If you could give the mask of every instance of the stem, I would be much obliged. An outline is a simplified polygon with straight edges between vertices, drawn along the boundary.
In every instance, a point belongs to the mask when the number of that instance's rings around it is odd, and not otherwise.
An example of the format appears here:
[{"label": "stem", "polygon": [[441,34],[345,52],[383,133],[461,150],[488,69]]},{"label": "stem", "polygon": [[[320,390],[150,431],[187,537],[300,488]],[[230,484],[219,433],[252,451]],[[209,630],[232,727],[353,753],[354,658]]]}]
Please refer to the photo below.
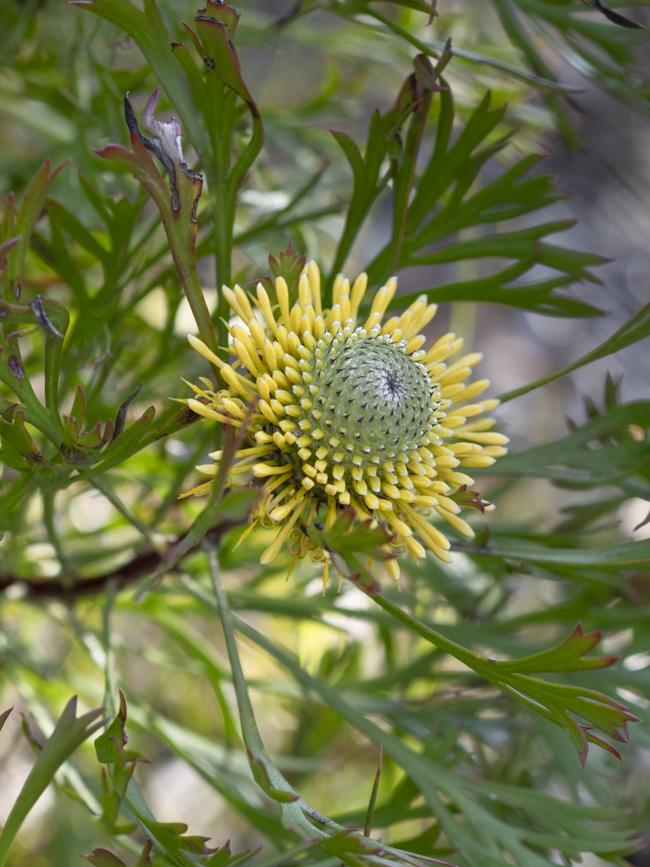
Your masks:
[{"label": "stem", "polygon": [[[373,601],[398,621],[424,638],[439,649],[454,657],[473,670],[492,682],[495,681],[491,663],[475,654],[463,646],[446,637],[437,631],[415,618],[381,594],[373,594],[367,593]],[[363,586],[359,583],[355,582],[362,590]]]},{"label": "stem", "polygon": [[561,369],[551,373],[526,385],[500,395],[499,399],[500,403],[504,403],[550,383],[578,369],[615,352],[617,349],[621,349],[630,343],[634,342],[628,334],[632,335],[638,339],[636,329],[641,328],[645,329],[646,323],[650,317],[650,304],[647,304],[625,323],[604,342]]},{"label": "stem", "polygon": [[188,218],[186,214],[181,221],[169,206],[169,193],[159,174],[155,177],[143,171],[137,171],[134,175],[143,186],[158,208],[168,241],[176,271],[196,322],[201,340],[212,350],[216,352],[216,344],[212,320],[205,299],[196,268],[196,229],[188,227]]},{"label": "stem", "polygon": [[232,615],[226,594],[221,583],[217,551],[213,546],[208,552],[209,569],[225,640],[240,718],[243,740],[250,755],[265,764],[274,786],[297,798],[297,793],[281,773],[273,766],[264,746],[257,724],[237,648]]},{"label": "stem", "polygon": [[342,270],[348,256],[359,235],[361,228],[366,220],[373,204],[386,187],[393,173],[392,165],[386,171],[382,177],[378,178],[376,185],[369,193],[365,193],[360,203],[354,192],[347,213],[343,230],[337,246],[334,259],[323,290],[323,307],[331,307],[333,292],[333,285],[337,276]]},{"label": "stem", "polygon": [[[44,434],[58,449],[60,445],[60,437],[57,425],[53,419],[37,398],[27,374],[24,369],[16,337],[7,337],[4,352],[0,357],[0,379],[19,399],[25,411],[26,420]],[[5,359],[13,355],[23,372],[23,376],[19,377],[11,372]]]},{"label": "stem", "polygon": [[[534,74],[496,59],[454,45],[451,49],[452,55],[477,64],[490,66],[508,75],[532,85],[544,92],[557,93],[575,93],[581,91],[578,86],[567,84]],[[438,59],[445,49],[445,43],[435,40],[423,41],[398,24],[374,9],[366,8],[363,13],[376,20],[417,49],[428,56]]]},{"label": "stem", "polygon": [[[235,634],[236,622],[231,612],[228,600],[220,579],[217,551],[214,547],[208,550],[208,561],[218,615],[222,624],[240,718],[243,740],[249,754],[250,765],[256,780],[265,793],[279,802],[284,825],[305,840],[313,842],[318,837],[324,850],[337,856],[343,864],[352,867],[363,867],[367,862],[358,857],[356,853],[384,856],[391,849],[363,835],[352,832],[328,818],[320,814],[301,797],[272,762],[266,751],[258,728],[238,652]],[[354,840],[351,850],[346,850],[344,842],[337,839],[341,834]],[[266,779],[261,780],[258,771],[261,767]]]},{"label": "stem", "polygon": [[411,192],[415,179],[416,165],[432,100],[433,91],[427,90],[415,110],[408,129],[402,165],[396,164],[394,177],[393,204],[393,225],[392,238],[390,246],[391,253],[388,271],[386,278],[392,273],[396,273],[402,264],[403,253],[406,240],[410,197]]},{"label": "stem", "polygon": [[181,261],[175,256],[175,262],[188,302],[197,325],[201,340],[212,350],[216,352],[216,346],[212,321],[194,263],[190,264]]},{"label": "stem", "polygon": [[227,344],[227,328],[223,321],[227,319],[227,307],[221,290],[224,285],[229,285],[231,281],[231,261],[232,253],[235,209],[229,181],[233,128],[237,96],[230,88],[217,82],[213,76],[209,76],[208,80],[211,85],[211,92],[208,98],[213,106],[219,106],[220,110],[218,114],[213,110],[211,121],[211,148],[210,161],[206,169],[212,203],[213,223],[213,242],[214,248],[217,300],[215,315],[218,349],[223,353]]},{"label": "stem", "polygon": [[125,519],[129,523],[137,530],[155,550],[156,544],[148,527],[133,514],[113,489],[100,478],[89,478],[89,484],[105,497],[111,504]]},{"label": "stem", "polygon": [[[327,832],[314,826],[307,816],[318,817],[319,824],[334,825],[329,820],[322,817],[305,803],[271,760],[265,749],[256,721],[237,647],[233,620],[226,594],[221,583],[217,550],[213,547],[208,552],[208,561],[218,613],[222,625],[237,703],[243,740],[249,756],[249,762],[255,779],[265,793],[280,802],[284,824],[304,839],[312,839],[316,836],[327,836]],[[260,778],[260,770],[264,778]]]},{"label": "stem", "polygon": [[43,509],[43,521],[49,541],[55,551],[61,571],[61,577],[62,583],[70,585],[76,582],[77,578],[75,571],[67,557],[62,545],[59,535],[56,529],[54,518],[55,513],[54,500],[57,491],[49,486],[43,487],[41,492]]},{"label": "stem", "polygon": [[378,794],[382,771],[383,753],[383,745],[379,744],[379,751],[377,768],[372,788],[363,831],[364,835],[369,837],[372,829],[372,820]]},{"label": "stem", "polygon": [[115,587],[109,583],[107,589],[102,612],[102,621],[101,640],[104,652],[104,690],[103,705],[106,709],[107,714],[111,717],[116,714],[115,701],[115,664],[111,630],[111,618],[115,597]]}]

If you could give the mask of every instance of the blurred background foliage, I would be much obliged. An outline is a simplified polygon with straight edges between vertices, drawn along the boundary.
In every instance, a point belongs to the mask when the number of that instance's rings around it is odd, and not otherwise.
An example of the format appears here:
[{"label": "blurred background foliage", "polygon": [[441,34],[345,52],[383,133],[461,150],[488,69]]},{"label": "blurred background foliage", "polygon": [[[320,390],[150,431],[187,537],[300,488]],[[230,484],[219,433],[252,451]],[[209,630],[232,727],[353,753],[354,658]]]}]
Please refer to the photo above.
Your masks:
[{"label": "blurred background foliage", "polygon": [[[15,705],[1,733],[0,864],[62,867],[88,860],[97,865],[355,865],[451,863],[461,865],[648,864],[648,728],[650,607],[648,333],[648,54],[646,1],[602,4],[565,0],[393,0],[241,1],[235,42],[240,68],[224,53],[214,76],[191,58],[192,4],[92,0],[72,6],[53,0],[0,0],[1,265],[0,487],[0,669],[3,709]],[[475,518],[476,540],[453,540],[454,563],[402,564],[403,581],[374,600],[348,580],[323,592],[313,563],[300,563],[287,581],[288,556],[262,568],[257,559],[269,540],[259,530],[237,547],[254,491],[232,492],[218,505],[178,499],[221,434],[170,399],[188,396],[184,383],[208,372],[186,341],[201,288],[173,265],[169,244],[158,210],[105,145],[127,140],[122,103],[127,92],[138,113],[155,87],[161,86],[161,112],[175,111],[184,126],[185,159],[207,180],[198,211],[197,274],[221,344],[224,336],[217,285],[238,279],[246,288],[269,273],[268,255],[293,247],[331,272],[368,270],[374,285],[398,272],[401,304],[423,290],[442,307],[428,335],[454,330],[485,355],[482,371],[503,400],[498,425],[513,438],[511,453],[478,480],[498,510]],[[355,531],[338,539],[346,565],[377,542]],[[618,764],[611,754],[629,716],[602,693],[640,718]],[[600,629],[607,668],[588,664]],[[532,672],[545,674],[540,693],[523,705]],[[209,8],[233,32],[227,6]],[[520,660],[493,672],[492,658]],[[540,663],[522,657],[555,647]]]}]

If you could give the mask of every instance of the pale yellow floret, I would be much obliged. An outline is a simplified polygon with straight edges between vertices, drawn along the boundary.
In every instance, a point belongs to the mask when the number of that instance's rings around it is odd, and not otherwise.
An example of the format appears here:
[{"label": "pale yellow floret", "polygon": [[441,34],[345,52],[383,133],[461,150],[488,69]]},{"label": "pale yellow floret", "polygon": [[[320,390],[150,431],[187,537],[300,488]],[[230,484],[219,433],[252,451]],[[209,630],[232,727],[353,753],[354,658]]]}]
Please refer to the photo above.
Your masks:
[{"label": "pale yellow floret", "polygon": [[385,285],[375,295],[371,306],[369,315],[364,326],[368,332],[379,323],[396,292],[397,282],[395,278],[390,278]]},{"label": "pale yellow floret", "polygon": [[277,557],[283,545],[289,536],[292,530],[294,525],[302,515],[302,509],[297,508],[290,516],[279,532],[274,541],[261,555],[260,560],[263,564],[269,563]]},{"label": "pale yellow floret", "polygon": [[425,342],[426,338],[422,335],[417,335],[409,339],[404,350],[406,354],[411,354],[419,350]]},{"label": "pale yellow floret", "polygon": [[278,523],[284,521],[298,504],[303,500],[306,495],[306,491],[303,489],[298,489],[294,496],[286,503],[273,509],[270,513],[270,519]]},{"label": "pale yellow floret", "polygon": [[457,338],[455,334],[451,333],[447,333],[437,340],[425,354],[421,362],[427,365],[431,365],[443,360],[460,350],[463,344],[462,338]]},{"label": "pale yellow floret", "polygon": [[463,519],[456,514],[443,509],[438,509],[441,517],[463,535],[469,538],[474,537],[474,532],[471,526]]},{"label": "pale yellow floret", "polygon": [[236,425],[236,420],[222,413],[216,411],[205,404],[190,397],[187,401],[188,408],[197,414],[222,424]]},{"label": "pale yellow floret", "polygon": [[424,559],[426,556],[426,550],[422,544],[417,539],[412,536],[404,538],[404,544],[410,555],[415,559]]},{"label": "pale yellow floret", "polygon": [[490,466],[494,463],[495,459],[492,457],[484,453],[479,455],[471,455],[462,458],[461,462],[462,466],[470,468],[485,468]]},{"label": "pale yellow floret", "polygon": [[256,397],[254,384],[238,373],[229,365],[223,365],[221,368],[221,376],[225,383],[246,400],[251,400]]},{"label": "pale yellow floret", "polygon": [[458,432],[469,440],[476,443],[486,445],[504,445],[508,443],[508,438],[502,434],[495,432],[472,432],[462,428],[460,428]]},{"label": "pale yellow floret", "polygon": [[341,312],[341,319],[344,324],[350,320],[351,320],[351,308],[349,294],[349,283],[345,281],[344,287],[347,291],[341,293],[339,301],[339,304]]},{"label": "pale yellow floret", "polygon": [[314,261],[310,261],[305,268],[305,273],[308,277],[312,292],[312,298],[314,307],[318,315],[322,312],[321,299],[321,282],[320,271],[317,265]]},{"label": "pale yellow floret", "polygon": [[274,334],[277,334],[278,330],[278,324],[273,313],[271,302],[267,292],[262,283],[258,283],[256,289],[257,298],[260,311],[261,311],[269,327]]},{"label": "pale yellow floret", "polygon": [[307,274],[303,273],[299,279],[298,288],[298,295],[299,303],[302,308],[306,308],[312,305],[313,301],[312,290]]},{"label": "pale yellow floret", "polygon": [[350,301],[351,307],[351,316],[357,316],[359,307],[365,294],[367,287],[368,279],[366,274],[362,272],[353,283]]},{"label": "pale yellow floret", "polygon": [[[486,379],[477,380],[465,386],[460,393],[463,401],[472,400],[481,395],[490,386],[490,381]],[[498,405],[498,400],[494,399],[494,406]],[[443,389],[443,396],[450,396],[445,394],[445,390]]]},{"label": "pale yellow floret", "polygon": [[[272,447],[265,445],[261,446],[255,446],[242,448],[238,450],[237,454],[238,458],[246,458],[270,453],[273,451]],[[209,453],[209,457],[213,459],[216,462],[220,461],[223,456],[223,450],[219,450]]]},{"label": "pale yellow floret", "polygon": [[386,561],[386,565],[387,571],[389,575],[394,581],[399,582],[400,576],[400,568],[396,558],[392,557]]},{"label": "pale yellow floret", "polygon": [[246,415],[246,409],[240,402],[227,398],[223,398],[222,403],[225,410],[235,419],[243,420]]},{"label": "pale yellow floret", "polygon": [[333,291],[333,305],[341,304],[341,299],[345,296],[349,296],[350,287],[349,280],[340,274],[335,283]]},{"label": "pale yellow floret", "polygon": [[288,286],[285,279],[282,276],[275,279],[275,293],[279,305],[282,323],[288,328],[290,328],[290,320],[289,293]]},{"label": "pale yellow floret", "polygon": [[[208,381],[206,388],[200,387],[182,377],[181,378],[182,382],[186,385],[196,394],[200,396],[204,395],[207,387],[209,391],[213,391],[212,383]],[[201,381],[205,382],[205,378],[201,377]]]},{"label": "pale yellow floret", "polygon": [[212,364],[219,368],[225,363],[201,340],[193,335],[188,335],[188,341],[192,347]]},{"label": "pale yellow floret", "polygon": [[276,475],[287,475],[291,473],[291,467],[288,465],[281,465],[275,466],[263,463],[257,463],[252,467],[254,475],[257,477],[266,477]]},{"label": "pale yellow floret", "polygon": [[179,499],[184,499],[190,496],[200,496],[209,492],[213,485],[213,481],[212,479],[208,481],[200,484],[187,491],[183,492],[179,494]]},{"label": "pale yellow floret", "polygon": [[484,446],[482,450],[483,453],[495,458],[504,456],[507,452],[507,448],[504,446]]}]

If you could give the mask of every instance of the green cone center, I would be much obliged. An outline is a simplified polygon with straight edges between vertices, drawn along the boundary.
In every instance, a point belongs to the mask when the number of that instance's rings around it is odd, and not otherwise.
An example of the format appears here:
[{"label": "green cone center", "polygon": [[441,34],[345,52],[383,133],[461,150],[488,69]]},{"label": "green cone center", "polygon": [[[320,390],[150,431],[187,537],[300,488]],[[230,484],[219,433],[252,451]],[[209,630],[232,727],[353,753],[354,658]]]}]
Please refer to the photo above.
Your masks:
[{"label": "green cone center", "polygon": [[425,367],[404,352],[403,347],[384,335],[373,337],[362,332],[335,338],[328,344],[319,343],[316,365],[313,370],[313,414],[318,426],[330,437],[334,436],[348,452],[374,454],[383,457],[391,457],[410,449],[417,448],[422,438],[433,426],[436,394],[438,390],[433,384]]}]

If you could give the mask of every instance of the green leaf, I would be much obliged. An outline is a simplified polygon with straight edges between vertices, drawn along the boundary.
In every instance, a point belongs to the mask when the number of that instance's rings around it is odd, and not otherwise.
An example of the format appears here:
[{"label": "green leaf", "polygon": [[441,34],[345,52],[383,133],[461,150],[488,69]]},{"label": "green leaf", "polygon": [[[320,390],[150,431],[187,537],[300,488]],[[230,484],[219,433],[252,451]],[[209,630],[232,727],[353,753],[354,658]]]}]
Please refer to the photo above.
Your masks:
[{"label": "green leaf", "polygon": [[636,542],[624,542],[601,547],[575,548],[568,548],[534,545],[514,539],[496,539],[480,549],[480,553],[488,557],[505,558],[509,560],[534,563],[543,566],[556,566],[568,569],[587,567],[600,571],[612,571],[617,572],[622,568],[630,568],[647,564],[650,559],[650,539]]},{"label": "green leaf", "polygon": [[[504,117],[504,108],[491,109],[491,95],[487,92],[453,141],[455,108],[449,89],[424,90],[418,110],[438,113],[436,138],[427,158],[421,154],[423,117],[413,116],[407,137],[408,158],[395,159],[393,235],[367,268],[371,283],[381,283],[398,269],[482,259],[493,260],[489,274],[470,280],[458,280],[394,298],[390,306],[408,304],[424,293],[430,301],[473,301],[499,303],[554,316],[589,316],[600,312],[592,304],[561,295],[556,291],[579,281],[600,283],[590,269],[607,261],[600,256],[566,248],[543,240],[572,227],[573,221],[556,221],[522,229],[509,227],[501,233],[484,234],[494,226],[537,212],[561,198],[553,192],[552,178],[543,175],[527,176],[540,160],[536,155],[522,157],[494,178],[495,171],[479,186],[484,171],[507,145],[511,136],[498,133]],[[535,269],[542,265],[551,275],[536,280]],[[499,267],[498,260],[509,260],[511,264]],[[367,211],[374,199],[367,199],[364,205]],[[434,69],[429,74],[436,81]]]},{"label": "green leaf", "polygon": [[[631,483],[635,473],[647,473],[648,465],[647,431],[650,426],[650,402],[638,401],[617,406],[574,429],[567,435],[556,440],[531,447],[517,453],[513,452],[500,459],[498,469],[499,475],[539,477],[550,478],[557,486],[583,488],[617,483],[625,488]],[[636,438],[631,434],[631,430],[642,432]]]},{"label": "green leaf", "polygon": [[114,440],[102,451],[100,460],[89,470],[85,470],[86,474],[91,475],[97,472],[104,472],[122,463],[142,448],[142,443],[150,432],[155,415],[155,407],[150,406],[133,422],[126,428],[119,438]]},{"label": "green leaf", "polygon": [[[255,115],[260,114],[241,75],[238,57],[231,41],[238,15],[232,7],[225,3],[221,5],[213,3],[195,17],[195,23],[202,48],[202,58],[210,70],[214,69],[216,74],[249,106]],[[227,15],[229,24],[219,19]]]},{"label": "green leaf", "polygon": [[38,295],[30,305],[34,315],[44,334],[44,375],[45,405],[50,415],[59,426],[61,425],[59,414],[59,380],[61,372],[63,345],[70,319],[67,309],[56,301],[50,300]]},{"label": "green leaf", "polygon": [[295,791],[287,791],[286,788],[279,787],[273,783],[271,770],[265,757],[259,757],[250,752],[249,761],[253,777],[258,785],[267,796],[278,803],[287,804],[296,802],[300,797]]},{"label": "green leaf", "polygon": [[[627,721],[638,721],[622,704],[596,691],[544,681],[522,673],[517,667],[517,660],[504,664],[480,656],[461,644],[448,638],[438,630],[419,620],[389,599],[369,569],[354,553],[327,549],[337,569],[397,622],[422,637],[438,649],[449,654],[478,674],[547,719],[566,729],[577,747],[580,760],[585,764],[589,741],[619,757],[618,749],[592,732],[590,726],[576,722],[574,715],[601,729],[612,738],[623,742],[627,741]],[[601,659],[584,664],[581,655],[594,644],[593,636],[584,636],[580,628],[563,644],[548,651],[546,655],[524,658],[523,670],[565,671],[585,668],[603,667],[612,663],[613,659]],[[613,566],[630,565],[650,560],[650,539],[645,543],[614,546],[609,550],[585,551],[589,562]],[[558,554],[558,562],[570,562],[569,553],[565,551],[559,557],[559,549],[541,549],[541,556]],[[640,560],[627,559],[629,547],[635,548]]]},{"label": "green leaf", "polygon": [[197,863],[193,855],[207,855],[206,841],[210,838],[187,835],[187,824],[176,822],[159,822],[140,811],[130,802],[129,807],[146,831],[152,840],[155,848],[171,859],[173,864],[182,867],[193,867]]},{"label": "green leaf", "polygon": [[519,397],[560,378],[580,368],[600,359],[616,353],[629,346],[650,336],[650,303],[642,308],[601,344],[562,369],[539,379],[531,383],[501,395],[499,399],[503,403]]},{"label": "green leaf", "polygon": [[[376,725],[335,688],[307,672],[293,655],[240,619],[235,617],[234,624],[239,632],[264,650],[290,672],[298,684],[318,695],[323,703],[333,708],[355,728],[377,744],[403,768],[425,798],[431,813],[438,817],[450,841],[472,867],[501,866],[503,862],[503,852],[514,853],[518,863],[544,867],[546,859],[539,857],[539,846],[550,846],[566,852],[572,851],[572,837],[579,837],[578,849],[584,851],[594,844],[607,852],[629,847],[629,835],[614,833],[608,841],[595,839],[590,821],[614,817],[601,808],[551,797],[545,793],[520,786],[509,786],[494,780],[469,779],[435,761],[432,756],[415,751],[394,733]],[[551,832],[550,838],[532,832],[516,820],[514,809],[507,809],[508,822],[502,821],[502,813],[493,814],[489,811],[499,802],[530,811],[537,828],[540,821]],[[470,799],[466,792],[482,796],[483,803]],[[399,792],[400,803],[404,801],[404,793]],[[485,853],[488,840],[491,854]],[[451,803],[452,809],[447,809],[445,803]]]},{"label": "green leaf", "polygon": [[[428,79],[422,72],[422,58],[417,58],[414,72],[407,77],[392,106],[383,115],[378,109],[373,112],[369,123],[364,154],[347,133],[331,131],[349,163],[353,173],[353,188],[346,214],[344,228],[338,244],[328,281],[329,291],[334,278],[342,267],[376,199],[387,183],[390,176],[394,175],[401,150],[401,132],[409,117],[418,112],[420,102],[436,85],[435,80],[436,76],[431,69]],[[390,167],[384,166],[387,160],[391,161]]]},{"label": "green leaf", "polygon": [[104,764],[126,763],[135,761],[141,758],[139,753],[132,751],[128,751],[124,749],[127,743],[126,729],[127,709],[125,694],[120,690],[119,697],[119,711],[107,728],[94,742],[95,750],[98,761]]},{"label": "green leaf", "polygon": [[0,865],[6,864],[12,844],[23,822],[42,793],[52,781],[57,770],[88,737],[102,725],[101,716],[103,709],[99,708],[77,717],[77,698],[75,695],[68,703],[58,720],[52,733],[47,739],[16,799],[0,835]]},{"label": "green leaf", "polygon": [[48,465],[43,454],[25,426],[25,413],[14,404],[8,407],[0,416],[0,442],[2,446],[3,461],[15,469],[24,471]]},{"label": "green leaf", "polygon": [[619,658],[615,656],[583,658],[585,653],[592,649],[601,638],[601,632],[596,630],[586,634],[579,623],[570,635],[560,643],[553,647],[526,657],[495,663],[500,669],[516,671],[522,673],[541,673],[578,671],[603,668],[613,664]]},{"label": "green leaf", "polygon": [[24,194],[22,204],[17,213],[13,227],[15,234],[20,238],[12,247],[7,256],[8,262],[4,279],[6,286],[4,294],[7,299],[19,299],[21,292],[21,285],[25,271],[26,258],[34,229],[41,216],[45,204],[49,189],[58,175],[65,165],[65,162],[52,170],[50,161],[46,160],[34,176]]},{"label": "green leaf", "polygon": [[355,552],[369,554],[379,558],[385,558],[394,556],[385,548],[391,539],[391,533],[385,524],[376,525],[372,522],[360,523],[353,509],[348,508],[340,510],[330,527],[325,527],[318,519],[305,528],[317,546],[335,550],[342,555]]},{"label": "green leaf", "polygon": [[364,163],[360,149],[354,141],[348,134],[341,131],[332,130],[332,135],[341,148],[352,170],[355,184],[361,185],[363,181]]}]

